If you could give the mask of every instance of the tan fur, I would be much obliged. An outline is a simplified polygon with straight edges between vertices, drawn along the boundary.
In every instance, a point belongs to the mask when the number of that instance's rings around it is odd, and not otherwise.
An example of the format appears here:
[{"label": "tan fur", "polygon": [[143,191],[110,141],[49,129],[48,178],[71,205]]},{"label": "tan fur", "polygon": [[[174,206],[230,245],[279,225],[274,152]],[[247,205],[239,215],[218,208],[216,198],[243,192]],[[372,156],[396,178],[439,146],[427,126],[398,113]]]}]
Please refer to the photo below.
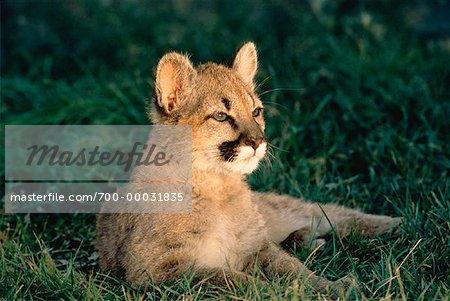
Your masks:
[{"label": "tan fur", "polygon": [[[297,259],[280,248],[279,244],[292,234],[305,243],[323,243],[322,237],[335,229],[339,235],[345,236],[352,231],[359,231],[372,237],[386,232],[400,223],[401,219],[367,214],[336,205],[320,205],[276,194],[252,192],[245,181],[245,175],[253,171],[264,154],[266,146],[264,134],[265,125],[262,113],[254,116],[254,110],[263,106],[254,89],[253,79],[257,66],[256,48],[253,43],[247,43],[238,52],[231,68],[211,63],[194,68],[187,57],[176,53],[166,54],[159,62],[156,73],[156,95],[151,112],[151,118],[155,124],[175,124],[192,126],[193,144],[193,209],[191,213],[175,214],[101,214],[98,220],[98,245],[101,269],[119,274],[124,273],[127,280],[136,285],[146,285],[150,278],[156,283],[178,277],[193,270],[200,277],[208,277],[219,284],[232,280],[249,281],[254,263],[259,264],[266,273],[305,278],[317,289],[339,285],[316,276]],[[234,141],[237,146],[230,152],[221,155],[220,146]],[[219,111],[225,113],[234,118],[221,122],[215,119]]]}]

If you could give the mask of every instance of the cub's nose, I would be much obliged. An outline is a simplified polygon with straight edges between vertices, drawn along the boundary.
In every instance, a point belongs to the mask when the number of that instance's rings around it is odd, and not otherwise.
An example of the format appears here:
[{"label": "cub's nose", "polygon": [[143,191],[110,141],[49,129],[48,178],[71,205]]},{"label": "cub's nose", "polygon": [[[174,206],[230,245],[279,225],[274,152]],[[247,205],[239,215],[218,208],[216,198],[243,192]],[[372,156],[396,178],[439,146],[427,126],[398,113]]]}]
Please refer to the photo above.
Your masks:
[{"label": "cub's nose", "polygon": [[258,138],[252,137],[248,137],[244,140],[244,144],[250,146],[255,150],[257,149],[260,144],[264,142],[264,137],[256,137]]}]

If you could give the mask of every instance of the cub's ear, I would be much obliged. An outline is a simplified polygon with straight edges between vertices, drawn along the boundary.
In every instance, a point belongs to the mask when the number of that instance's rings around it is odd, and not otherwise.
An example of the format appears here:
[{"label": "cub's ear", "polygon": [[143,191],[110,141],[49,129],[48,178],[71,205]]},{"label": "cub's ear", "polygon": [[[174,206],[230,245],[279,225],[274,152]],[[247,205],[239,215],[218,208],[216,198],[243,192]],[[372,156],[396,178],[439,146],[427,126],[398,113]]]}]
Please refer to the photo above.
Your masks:
[{"label": "cub's ear", "polygon": [[186,98],[186,95],[189,90],[195,76],[196,72],[188,57],[174,52],[170,52],[163,56],[159,62],[157,68],[155,85],[156,89],[157,105],[163,109],[166,114],[170,114],[173,110],[182,105]]},{"label": "cub's ear", "polygon": [[236,71],[243,80],[253,88],[254,86],[253,79],[256,73],[257,69],[257,53],[255,44],[251,42],[248,42],[242,46],[238,51],[234,59],[232,68]]}]

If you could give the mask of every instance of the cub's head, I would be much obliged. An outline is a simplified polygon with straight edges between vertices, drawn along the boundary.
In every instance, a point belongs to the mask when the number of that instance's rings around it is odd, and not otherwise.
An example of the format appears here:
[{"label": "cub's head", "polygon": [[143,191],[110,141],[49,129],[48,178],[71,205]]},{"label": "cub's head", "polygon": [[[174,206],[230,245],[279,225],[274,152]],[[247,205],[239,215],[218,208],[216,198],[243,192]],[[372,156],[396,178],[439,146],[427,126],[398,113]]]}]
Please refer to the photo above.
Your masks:
[{"label": "cub's head", "polygon": [[193,163],[194,168],[230,173],[249,174],[257,168],[259,162],[265,154],[267,146],[264,133],[265,126],[262,103],[254,91],[255,87],[253,80],[257,69],[257,52],[254,44],[250,42],[244,45],[238,50],[231,67],[210,63],[203,64],[195,68],[186,56],[174,52],[163,55],[156,69],[155,94],[151,111],[151,118],[154,124],[179,125],[188,125],[192,127]]}]

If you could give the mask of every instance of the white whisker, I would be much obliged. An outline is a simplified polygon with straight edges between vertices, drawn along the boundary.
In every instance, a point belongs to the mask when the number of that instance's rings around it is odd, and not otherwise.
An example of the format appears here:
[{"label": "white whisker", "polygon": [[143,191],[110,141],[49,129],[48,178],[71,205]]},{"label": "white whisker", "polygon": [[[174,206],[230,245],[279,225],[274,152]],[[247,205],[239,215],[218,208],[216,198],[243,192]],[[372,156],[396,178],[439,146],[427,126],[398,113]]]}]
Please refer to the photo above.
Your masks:
[{"label": "white whisker", "polygon": [[279,91],[303,91],[306,89],[304,88],[276,88],[268,90],[267,90],[261,93],[260,96],[262,96],[269,93]]}]

